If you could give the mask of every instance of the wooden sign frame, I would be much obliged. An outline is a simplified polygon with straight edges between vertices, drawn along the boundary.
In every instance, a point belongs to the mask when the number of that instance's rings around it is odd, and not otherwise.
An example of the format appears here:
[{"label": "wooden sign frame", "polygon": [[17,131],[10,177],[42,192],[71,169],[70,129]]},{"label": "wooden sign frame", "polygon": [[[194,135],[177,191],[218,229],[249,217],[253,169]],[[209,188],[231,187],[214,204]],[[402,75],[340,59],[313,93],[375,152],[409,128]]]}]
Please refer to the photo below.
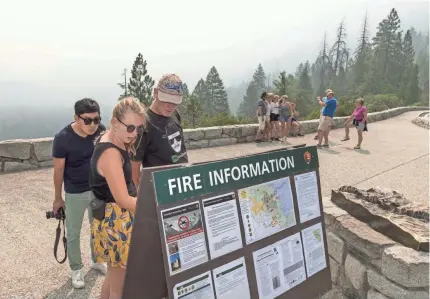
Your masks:
[{"label": "wooden sign frame", "polygon": [[[130,299],[138,297],[143,299],[174,298],[173,289],[176,284],[187,280],[226,264],[244,256],[251,299],[259,298],[257,285],[257,281],[253,259],[253,252],[282,240],[297,233],[301,234],[302,230],[317,224],[321,224],[326,267],[309,277],[299,284],[275,298],[314,298],[329,291],[332,287],[324,221],[317,149],[313,146],[290,150],[276,150],[259,154],[236,158],[224,161],[217,161],[192,165],[180,165],[143,169],[141,175],[140,186],[126,274],[123,291],[123,299]],[[279,174],[277,178],[289,177],[293,200],[296,225],[290,227],[250,244],[246,245],[243,222],[238,204],[242,248],[213,259],[209,258],[207,227],[202,205],[202,200],[224,194],[234,192],[236,203],[239,198],[237,186],[228,186],[216,188],[203,187],[200,194],[186,195],[173,202],[160,202],[161,196],[157,199],[157,191],[160,193],[163,188],[167,177],[173,177],[177,172],[192,173],[194,169],[214,168],[221,163],[227,164],[253,159],[257,161],[263,157],[287,155],[293,155],[295,160],[300,166]],[[161,215],[161,211],[199,201],[205,234],[205,244],[208,254],[208,261],[199,265],[171,276],[164,232],[164,227]],[[320,216],[302,223],[300,219],[295,181],[294,176],[312,171],[316,172]],[[260,176],[257,181],[241,183],[240,187],[247,187],[274,180],[274,177]]]}]

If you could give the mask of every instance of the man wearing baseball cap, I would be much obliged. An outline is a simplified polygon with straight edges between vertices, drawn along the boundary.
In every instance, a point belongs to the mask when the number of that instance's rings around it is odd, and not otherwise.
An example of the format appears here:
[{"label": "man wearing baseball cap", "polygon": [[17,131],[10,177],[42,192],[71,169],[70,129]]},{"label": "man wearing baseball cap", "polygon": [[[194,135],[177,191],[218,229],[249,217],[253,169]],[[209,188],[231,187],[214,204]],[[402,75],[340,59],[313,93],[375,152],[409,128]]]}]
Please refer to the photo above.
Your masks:
[{"label": "man wearing baseball cap", "polygon": [[182,163],[188,163],[188,158],[183,133],[180,116],[176,108],[182,103],[183,93],[183,84],[179,76],[172,74],[166,74],[159,80],[156,88],[154,88],[154,99],[147,112],[148,114],[145,132],[140,136],[138,136],[136,154],[132,156],[132,167],[133,181],[137,187],[139,184],[140,170],[141,166],[146,167],[151,167]]},{"label": "man wearing baseball cap", "polygon": [[[325,93],[327,97],[325,101],[318,97],[318,101],[322,109],[318,129],[318,142],[317,147],[320,148],[325,147],[329,147],[328,138],[330,129],[333,125],[333,118],[338,105],[336,98],[334,97],[334,93],[331,89],[327,89]],[[324,136],[324,145],[321,144]]]}]

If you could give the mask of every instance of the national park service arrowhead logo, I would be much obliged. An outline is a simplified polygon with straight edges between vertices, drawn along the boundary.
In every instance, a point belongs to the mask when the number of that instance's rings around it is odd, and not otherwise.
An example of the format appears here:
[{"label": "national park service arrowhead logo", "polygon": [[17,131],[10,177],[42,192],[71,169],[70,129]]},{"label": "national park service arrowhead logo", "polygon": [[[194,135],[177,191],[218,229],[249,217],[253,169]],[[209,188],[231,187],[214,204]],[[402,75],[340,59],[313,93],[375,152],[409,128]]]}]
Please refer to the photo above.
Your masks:
[{"label": "national park service arrowhead logo", "polygon": [[310,163],[312,159],[312,156],[310,152],[306,151],[304,154],[304,159],[307,164],[311,164]]}]

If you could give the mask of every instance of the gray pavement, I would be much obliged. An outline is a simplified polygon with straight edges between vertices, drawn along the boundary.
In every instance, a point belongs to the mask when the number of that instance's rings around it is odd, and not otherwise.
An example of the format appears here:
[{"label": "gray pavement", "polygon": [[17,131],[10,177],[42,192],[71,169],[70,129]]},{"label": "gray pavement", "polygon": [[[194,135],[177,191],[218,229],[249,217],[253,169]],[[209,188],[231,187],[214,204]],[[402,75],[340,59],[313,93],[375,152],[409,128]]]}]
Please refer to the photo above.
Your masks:
[{"label": "gray pavement", "polygon": [[[86,273],[86,288],[82,290],[75,290],[71,287],[70,272],[67,264],[59,265],[53,257],[53,247],[56,225],[56,220],[46,220],[45,211],[50,209],[54,195],[52,184],[52,168],[0,175],[0,212],[1,216],[0,229],[2,236],[0,240],[0,299],[32,299],[47,298],[51,299],[74,298],[78,299],[98,298],[103,276],[89,270],[89,226],[86,220],[83,225],[81,241]],[[418,205],[428,207],[429,183],[429,131],[411,123],[412,118],[418,115],[419,111],[405,113],[394,118],[368,125],[370,130],[365,134],[362,150],[353,150],[357,134],[351,129],[351,140],[345,143],[339,141],[343,136],[343,130],[339,129],[331,132],[331,148],[319,150],[320,172],[323,195],[329,195],[331,189],[350,184],[360,187],[384,187],[397,190]],[[285,147],[285,144],[272,142],[261,144],[250,143],[216,148],[193,150],[189,153],[191,162],[200,162],[228,158]],[[312,134],[304,137],[290,138],[288,143],[293,144],[307,143],[309,146],[315,144]]]}]

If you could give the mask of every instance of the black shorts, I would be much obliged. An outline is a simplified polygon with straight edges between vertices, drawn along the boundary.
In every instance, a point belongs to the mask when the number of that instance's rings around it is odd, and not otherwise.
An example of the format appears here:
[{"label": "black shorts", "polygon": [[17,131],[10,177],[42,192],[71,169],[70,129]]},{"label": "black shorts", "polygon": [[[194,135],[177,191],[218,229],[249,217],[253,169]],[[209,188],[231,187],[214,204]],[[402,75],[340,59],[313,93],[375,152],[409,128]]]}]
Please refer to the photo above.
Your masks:
[{"label": "black shorts", "polygon": [[270,116],[270,121],[279,121],[279,114],[277,114],[271,113]]}]

